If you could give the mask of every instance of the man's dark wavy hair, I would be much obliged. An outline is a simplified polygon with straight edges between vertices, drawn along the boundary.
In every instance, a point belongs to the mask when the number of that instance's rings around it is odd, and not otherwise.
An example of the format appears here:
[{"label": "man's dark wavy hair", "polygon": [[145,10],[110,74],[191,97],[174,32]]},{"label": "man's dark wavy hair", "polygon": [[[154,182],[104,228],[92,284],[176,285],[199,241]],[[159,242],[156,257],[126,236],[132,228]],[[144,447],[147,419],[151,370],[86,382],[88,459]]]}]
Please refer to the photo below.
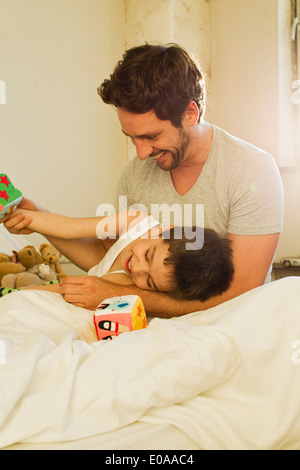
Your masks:
[{"label": "man's dark wavy hair", "polygon": [[[169,230],[162,232],[162,237],[169,245],[168,255],[164,260],[165,264],[170,267],[170,279],[173,287],[167,292],[171,295],[179,299],[196,300],[205,301],[214,296],[220,295],[228,289],[233,278],[234,271],[232,257],[232,251],[229,239],[220,237],[213,229],[204,229],[204,242],[202,248],[194,250],[186,249],[187,243],[191,243],[191,239],[186,237],[181,227],[174,227]],[[179,237],[175,235],[178,230],[183,234]],[[193,233],[196,233],[196,227],[192,227]]]},{"label": "man's dark wavy hair", "polygon": [[126,51],[123,56],[123,60],[119,61],[109,79],[105,80],[97,90],[104,102],[137,114],[142,114],[154,110],[158,118],[162,120],[170,120],[174,126],[181,127],[182,117],[191,100],[195,102],[199,109],[199,122],[201,122],[205,112],[205,88],[204,77],[197,64],[185,50],[177,44],[153,45],[146,43],[145,45],[134,47]]}]

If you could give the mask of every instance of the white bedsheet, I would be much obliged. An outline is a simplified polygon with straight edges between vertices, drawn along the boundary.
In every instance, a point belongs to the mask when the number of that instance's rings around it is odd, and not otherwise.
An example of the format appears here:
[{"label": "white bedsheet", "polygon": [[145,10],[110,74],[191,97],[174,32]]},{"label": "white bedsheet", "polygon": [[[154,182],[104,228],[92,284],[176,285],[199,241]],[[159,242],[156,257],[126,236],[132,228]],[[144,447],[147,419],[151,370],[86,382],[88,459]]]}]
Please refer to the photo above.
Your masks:
[{"label": "white bedsheet", "polygon": [[212,309],[169,320],[153,319],[147,329],[124,334],[110,342],[96,342],[91,312],[66,304],[58,294],[34,291],[24,291],[8,295],[0,300],[0,449],[17,443],[56,443],[86,439],[121,431],[124,425],[131,429],[138,425],[176,428],[200,449],[300,449],[300,278],[291,277],[277,281],[254,290]]}]

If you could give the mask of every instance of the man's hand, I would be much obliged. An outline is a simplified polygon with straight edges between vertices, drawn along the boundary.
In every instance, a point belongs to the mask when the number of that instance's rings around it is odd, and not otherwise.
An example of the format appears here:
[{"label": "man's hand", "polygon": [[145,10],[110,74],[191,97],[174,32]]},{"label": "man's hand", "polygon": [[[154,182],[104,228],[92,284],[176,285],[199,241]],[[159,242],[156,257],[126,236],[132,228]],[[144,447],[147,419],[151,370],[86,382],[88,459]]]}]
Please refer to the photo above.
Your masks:
[{"label": "man's hand", "polygon": [[60,292],[63,296],[64,300],[76,306],[91,310],[95,310],[100,303],[107,298],[110,298],[116,296],[127,295],[133,293],[131,289],[135,290],[135,286],[118,285],[110,281],[104,280],[98,277],[86,275],[87,276],[71,276],[61,279],[60,284]]},{"label": "man's hand", "polygon": [[60,281],[60,292],[66,301],[76,306],[91,310],[95,310],[102,301],[109,298],[126,295],[139,295],[142,299],[147,315],[156,316],[163,318],[169,318],[198,310],[201,306],[200,301],[179,301],[165,293],[139,289],[136,285],[132,284],[127,285],[123,284],[119,284],[94,276],[72,276],[64,278]]}]

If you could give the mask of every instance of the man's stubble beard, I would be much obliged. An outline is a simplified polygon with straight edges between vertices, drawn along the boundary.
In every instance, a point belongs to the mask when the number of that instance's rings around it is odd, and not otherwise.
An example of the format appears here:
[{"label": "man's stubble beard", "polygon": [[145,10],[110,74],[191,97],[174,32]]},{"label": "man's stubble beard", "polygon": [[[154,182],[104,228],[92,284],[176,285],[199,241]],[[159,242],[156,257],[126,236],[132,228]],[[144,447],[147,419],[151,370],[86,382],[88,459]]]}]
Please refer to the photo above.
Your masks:
[{"label": "man's stubble beard", "polygon": [[161,169],[165,171],[170,171],[174,169],[179,167],[185,159],[186,152],[189,146],[191,139],[189,135],[181,128],[180,127],[179,136],[179,140],[178,138],[179,145],[175,152],[168,151],[171,153],[172,159],[170,163],[168,165],[164,166],[164,162],[158,163],[160,162],[157,162]]}]

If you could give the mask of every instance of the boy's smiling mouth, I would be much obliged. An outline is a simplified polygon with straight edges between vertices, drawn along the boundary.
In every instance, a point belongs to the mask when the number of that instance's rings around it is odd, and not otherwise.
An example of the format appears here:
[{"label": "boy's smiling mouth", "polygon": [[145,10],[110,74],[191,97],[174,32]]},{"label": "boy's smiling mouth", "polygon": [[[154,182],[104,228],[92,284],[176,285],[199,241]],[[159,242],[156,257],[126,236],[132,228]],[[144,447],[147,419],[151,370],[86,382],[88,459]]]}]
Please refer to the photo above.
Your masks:
[{"label": "boy's smiling mouth", "polygon": [[131,267],[131,263],[132,257],[134,255],[132,255],[126,260],[125,267],[128,272],[128,273],[132,275]]}]

